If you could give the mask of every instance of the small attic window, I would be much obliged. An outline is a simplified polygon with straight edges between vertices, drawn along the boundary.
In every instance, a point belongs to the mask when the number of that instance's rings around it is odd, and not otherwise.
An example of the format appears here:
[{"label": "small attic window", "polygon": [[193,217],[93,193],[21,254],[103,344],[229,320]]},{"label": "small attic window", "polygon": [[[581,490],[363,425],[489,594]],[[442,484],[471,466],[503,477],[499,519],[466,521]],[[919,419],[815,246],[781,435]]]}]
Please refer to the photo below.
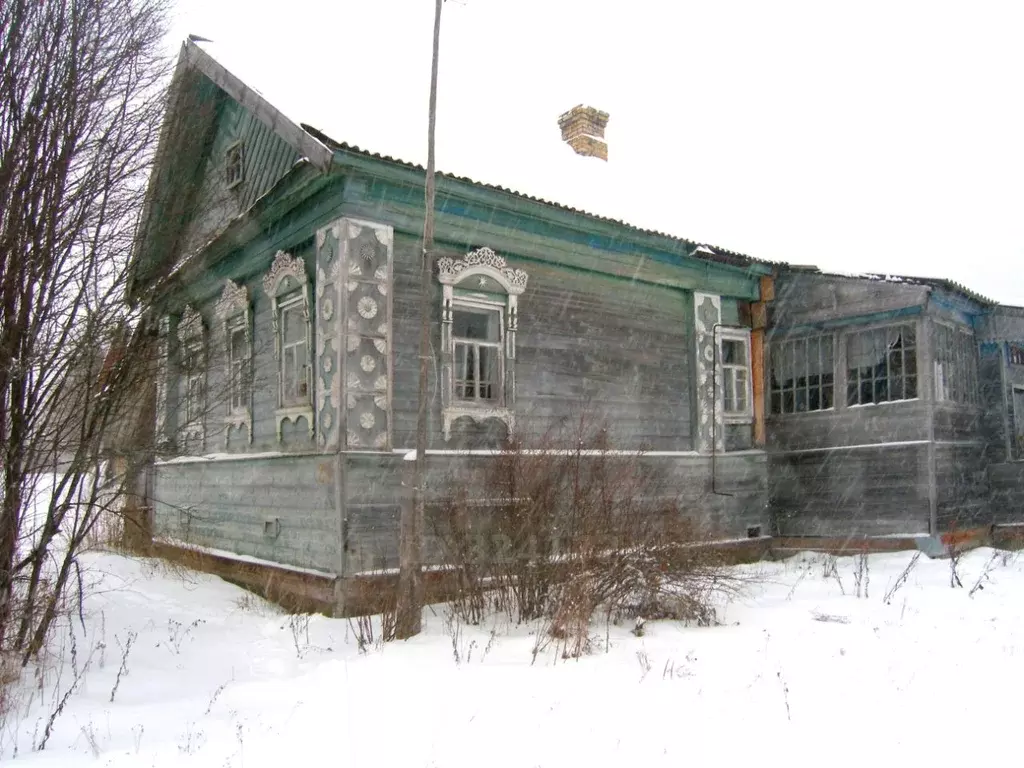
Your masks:
[{"label": "small attic window", "polygon": [[241,183],[244,177],[244,146],[242,141],[237,141],[226,148],[225,157],[225,182],[228,189],[233,188]]}]

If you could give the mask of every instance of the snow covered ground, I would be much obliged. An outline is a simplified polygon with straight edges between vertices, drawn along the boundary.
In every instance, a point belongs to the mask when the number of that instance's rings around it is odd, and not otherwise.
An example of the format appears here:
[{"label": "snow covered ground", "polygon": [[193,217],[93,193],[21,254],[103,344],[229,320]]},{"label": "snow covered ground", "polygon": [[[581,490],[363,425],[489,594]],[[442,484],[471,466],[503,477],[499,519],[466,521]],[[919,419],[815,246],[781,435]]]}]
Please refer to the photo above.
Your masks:
[{"label": "snow covered ground", "polygon": [[[63,664],[51,660],[41,686],[28,680],[3,730],[3,759],[31,766],[269,766],[298,765],[475,766],[731,765],[786,761],[789,765],[954,764],[973,758],[993,764],[1016,764],[1020,752],[1014,743],[1024,674],[1024,559],[983,549],[968,553],[959,565],[964,589],[949,588],[949,562],[921,559],[888,604],[883,599],[912,557],[909,553],[870,557],[868,597],[855,597],[854,559],[839,560],[840,581],[825,574],[824,556],[807,554],[784,562],[742,567],[765,581],[723,609],[719,628],[687,628],[672,622],[650,623],[643,638],[614,626],[595,628],[599,651],[569,662],[546,653],[533,660],[531,628],[467,628],[453,639],[440,608],[430,611],[424,636],[360,653],[348,620],[295,619],[215,577],[175,571],[158,562],[97,553],[84,558],[91,589],[82,617],[62,626]],[[74,666],[90,666],[57,718],[44,751],[34,751],[58,702],[73,681],[69,631],[76,633]],[[988,565],[984,589],[968,594]],[[122,671],[122,647],[132,642]]]}]

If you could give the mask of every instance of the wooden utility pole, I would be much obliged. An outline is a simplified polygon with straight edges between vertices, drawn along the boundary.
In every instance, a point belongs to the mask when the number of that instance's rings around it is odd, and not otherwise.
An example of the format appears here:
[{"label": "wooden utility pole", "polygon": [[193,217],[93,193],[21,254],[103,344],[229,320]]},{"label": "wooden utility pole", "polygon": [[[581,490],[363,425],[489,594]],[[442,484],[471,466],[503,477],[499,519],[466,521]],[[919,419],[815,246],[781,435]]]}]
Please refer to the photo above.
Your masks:
[{"label": "wooden utility pole", "polygon": [[425,512],[425,479],[428,411],[427,384],[432,361],[430,342],[431,317],[430,302],[433,255],[435,195],[435,132],[440,25],[443,0],[435,0],[435,12],[428,120],[428,153],[425,186],[425,211],[421,262],[419,368],[416,450],[411,503],[403,504],[400,528],[400,566],[397,601],[396,637],[403,640],[421,632],[423,598],[422,571],[422,541]]}]

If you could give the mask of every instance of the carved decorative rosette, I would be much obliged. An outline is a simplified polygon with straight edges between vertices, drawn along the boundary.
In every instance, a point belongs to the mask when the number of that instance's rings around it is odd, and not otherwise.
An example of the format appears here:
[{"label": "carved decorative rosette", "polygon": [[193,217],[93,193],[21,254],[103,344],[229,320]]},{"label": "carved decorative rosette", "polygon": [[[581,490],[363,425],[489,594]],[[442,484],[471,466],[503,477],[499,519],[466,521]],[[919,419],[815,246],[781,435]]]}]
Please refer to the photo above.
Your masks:
[{"label": "carved decorative rosette", "polygon": [[391,402],[393,367],[391,350],[392,314],[393,232],[391,227],[379,223],[343,218],[329,226],[326,239],[336,232],[340,256],[338,287],[339,309],[335,325],[340,343],[340,363],[336,378],[345,403],[337,420],[339,431],[345,435],[342,447],[385,451],[391,447]]},{"label": "carved decorative rosette", "polygon": [[715,372],[716,350],[716,328],[721,321],[721,301],[720,296],[696,292],[694,298],[696,351],[697,405],[698,416],[696,448],[699,453],[724,452],[724,424],[723,413],[724,403],[722,387],[721,371]]}]

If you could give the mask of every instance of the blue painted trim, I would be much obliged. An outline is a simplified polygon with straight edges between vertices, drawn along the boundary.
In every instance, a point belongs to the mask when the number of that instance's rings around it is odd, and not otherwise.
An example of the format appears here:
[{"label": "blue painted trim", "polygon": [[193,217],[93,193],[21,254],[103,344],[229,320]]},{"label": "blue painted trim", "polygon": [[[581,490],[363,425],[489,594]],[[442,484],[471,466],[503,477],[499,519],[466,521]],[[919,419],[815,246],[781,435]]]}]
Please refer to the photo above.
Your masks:
[{"label": "blue painted trim", "polygon": [[975,318],[985,314],[980,309],[975,313],[968,312],[964,307],[962,302],[957,302],[947,294],[940,294],[933,291],[930,297],[931,303],[953,314],[955,319],[962,324],[973,329],[975,325]]},{"label": "blue painted trim", "polygon": [[777,335],[807,332],[818,332],[858,325],[864,325],[903,318],[920,316],[924,309],[922,305],[917,305],[899,309],[854,316],[824,320],[817,323],[808,323],[790,326],[776,326],[768,331],[769,340]]}]

